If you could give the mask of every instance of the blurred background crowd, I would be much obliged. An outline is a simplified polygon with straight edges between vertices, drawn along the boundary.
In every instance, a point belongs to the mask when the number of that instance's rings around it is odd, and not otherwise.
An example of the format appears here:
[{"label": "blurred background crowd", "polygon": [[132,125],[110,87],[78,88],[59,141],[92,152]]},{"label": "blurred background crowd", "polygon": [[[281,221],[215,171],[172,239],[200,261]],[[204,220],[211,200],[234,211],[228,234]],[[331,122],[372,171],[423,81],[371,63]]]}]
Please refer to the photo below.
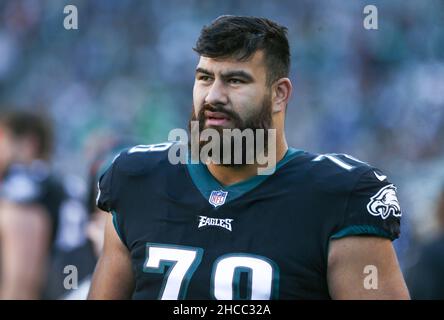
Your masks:
[{"label": "blurred background crowd", "polygon": [[[444,227],[444,95],[444,2],[437,0],[376,1],[251,0],[239,1],[175,0],[122,1],[118,0],[70,1],[0,0],[0,114],[11,111],[31,111],[42,116],[52,124],[53,140],[50,167],[65,189],[63,211],[58,218],[58,232],[53,239],[59,252],[72,252],[87,245],[92,253],[96,250],[91,239],[100,239],[100,218],[92,214],[91,198],[93,182],[106,153],[120,144],[148,144],[166,141],[169,131],[174,128],[186,128],[191,109],[194,71],[198,58],[192,49],[202,27],[223,14],[264,16],[288,27],[292,58],[291,78],[294,86],[294,94],[288,109],[286,122],[288,143],[297,148],[320,153],[347,153],[381,168],[397,186],[403,213],[401,238],[394,243],[413,297],[444,299],[444,295],[433,295],[432,285],[444,284],[434,273],[437,263],[444,267],[444,245],[439,236]],[[378,8],[378,30],[365,30],[363,9],[369,3]],[[78,8],[78,30],[65,30],[63,9],[70,3]],[[53,274],[60,274],[59,289],[46,297],[57,298],[67,293],[60,289],[65,275],[59,270],[65,261],[61,259]],[[14,131],[13,120],[0,121],[0,140],[5,138],[2,127]],[[83,260],[91,270],[95,262],[93,253]],[[17,173],[3,174],[2,184],[7,185],[7,176],[21,176]],[[31,196],[14,194],[10,197]]]}]

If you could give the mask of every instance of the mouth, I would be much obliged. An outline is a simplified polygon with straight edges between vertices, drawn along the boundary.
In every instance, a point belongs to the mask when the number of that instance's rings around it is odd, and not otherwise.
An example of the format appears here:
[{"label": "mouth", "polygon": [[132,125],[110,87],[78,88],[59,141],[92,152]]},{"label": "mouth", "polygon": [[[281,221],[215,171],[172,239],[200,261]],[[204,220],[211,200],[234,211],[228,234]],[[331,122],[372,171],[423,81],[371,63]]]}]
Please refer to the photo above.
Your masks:
[{"label": "mouth", "polygon": [[227,126],[230,121],[231,121],[230,117],[226,115],[227,114],[221,112],[217,112],[205,111],[205,113],[206,123],[205,121],[206,126]]}]

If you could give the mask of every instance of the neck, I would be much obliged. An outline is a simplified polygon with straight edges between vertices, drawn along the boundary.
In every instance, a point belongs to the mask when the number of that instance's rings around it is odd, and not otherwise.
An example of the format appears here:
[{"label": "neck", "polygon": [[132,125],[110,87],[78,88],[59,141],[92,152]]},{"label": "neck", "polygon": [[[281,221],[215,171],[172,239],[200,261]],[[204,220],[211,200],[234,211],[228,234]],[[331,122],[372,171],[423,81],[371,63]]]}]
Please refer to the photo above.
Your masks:
[{"label": "neck", "polygon": [[[219,181],[223,186],[225,186],[241,182],[256,175],[257,175],[260,165],[256,163],[231,167],[229,166],[218,165],[211,163],[206,166],[215,179]],[[276,136],[276,163],[283,159],[288,149],[288,145],[284,136]]]}]

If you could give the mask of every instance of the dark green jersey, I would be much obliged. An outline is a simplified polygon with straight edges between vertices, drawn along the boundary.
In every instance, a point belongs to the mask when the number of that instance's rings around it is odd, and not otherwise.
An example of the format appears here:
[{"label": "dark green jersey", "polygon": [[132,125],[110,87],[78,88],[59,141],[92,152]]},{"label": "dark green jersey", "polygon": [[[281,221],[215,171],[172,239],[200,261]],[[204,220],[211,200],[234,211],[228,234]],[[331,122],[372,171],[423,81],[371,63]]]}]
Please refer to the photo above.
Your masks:
[{"label": "dark green jersey", "polygon": [[154,148],[135,148],[122,152],[100,179],[99,207],[113,213],[115,226],[122,241],[130,251],[136,283],[133,299],[330,299],[326,278],[328,247],[331,239],[354,235],[371,235],[393,239],[398,238],[401,212],[396,196],[396,188],[381,171],[349,156],[336,154],[318,155],[290,148],[283,159],[277,164],[275,173],[268,176],[256,176],[245,181],[228,186],[219,185],[203,164],[171,164],[168,160],[168,143]]}]

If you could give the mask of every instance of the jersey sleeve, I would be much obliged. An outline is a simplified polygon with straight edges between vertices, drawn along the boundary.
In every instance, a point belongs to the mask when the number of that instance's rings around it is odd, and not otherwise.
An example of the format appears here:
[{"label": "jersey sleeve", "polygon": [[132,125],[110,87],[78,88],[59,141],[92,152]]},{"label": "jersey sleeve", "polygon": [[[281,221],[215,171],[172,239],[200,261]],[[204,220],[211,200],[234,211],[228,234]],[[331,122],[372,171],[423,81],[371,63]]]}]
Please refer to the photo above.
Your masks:
[{"label": "jersey sleeve", "polygon": [[105,159],[100,167],[97,171],[96,179],[98,188],[97,193],[96,204],[99,209],[112,213],[116,208],[116,196],[120,181],[117,168],[118,162],[126,150],[123,150],[117,154],[111,155],[106,159]]},{"label": "jersey sleeve", "polygon": [[339,229],[331,238],[335,239],[353,235],[370,235],[382,237],[394,240],[399,237],[400,231],[400,219],[402,214],[400,205],[397,196],[397,187],[388,181],[387,177],[378,170],[374,169],[370,169],[363,173],[349,194],[343,221]]},{"label": "jersey sleeve", "polygon": [[100,177],[98,183],[98,191],[97,200],[96,200],[98,208],[104,211],[111,212],[113,211],[115,202],[113,191],[113,181],[114,165],[114,161]]},{"label": "jersey sleeve", "polygon": [[99,174],[98,185],[98,192],[96,202],[99,209],[106,211],[112,214],[112,219],[114,227],[122,243],[126,245],[126,239],[124,231],[123,233],[124,227],[123,216],[119,211],[117,202],[119,185],[123,183],[117,167],[118,166],[119,158],[125,153],[123,151],[116,156],[115,156],[111,163],[109,162],[105,164],[105,170],[99,170],[99,172],[103,172],[103,174]]}]

